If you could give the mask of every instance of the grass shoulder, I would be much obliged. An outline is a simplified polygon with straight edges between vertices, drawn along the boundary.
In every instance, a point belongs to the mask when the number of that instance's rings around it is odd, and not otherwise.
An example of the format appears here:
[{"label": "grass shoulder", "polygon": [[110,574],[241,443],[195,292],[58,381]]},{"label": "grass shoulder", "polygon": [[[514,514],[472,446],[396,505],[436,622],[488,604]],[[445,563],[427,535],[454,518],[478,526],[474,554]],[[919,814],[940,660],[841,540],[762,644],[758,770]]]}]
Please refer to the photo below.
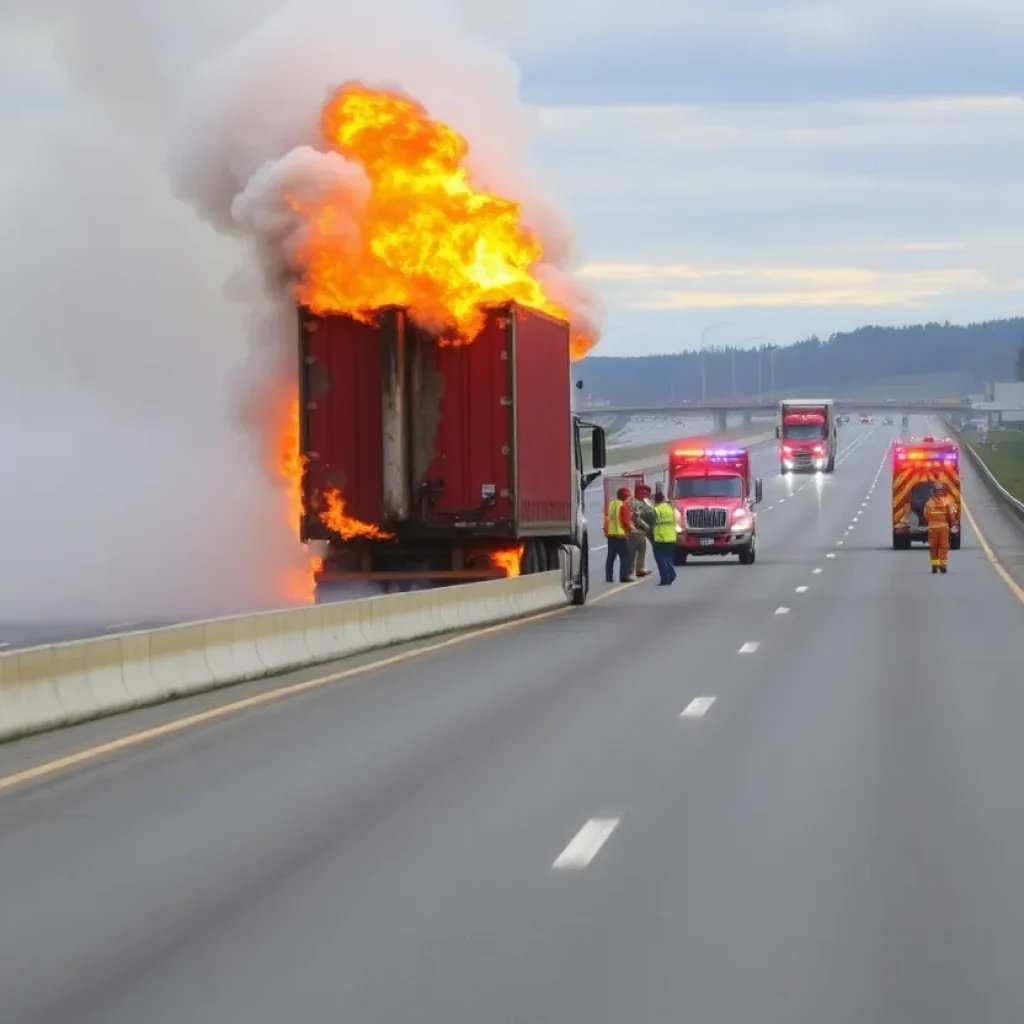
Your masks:
[{"label": "grass shoulder", "polygon": [[970,446],[1005,489],[1019,500],[1024,501],[1024,431],[996,429],[991,429],[988,435],[987,444],[981,446],[971,432],[956,432],[960,441]]}]

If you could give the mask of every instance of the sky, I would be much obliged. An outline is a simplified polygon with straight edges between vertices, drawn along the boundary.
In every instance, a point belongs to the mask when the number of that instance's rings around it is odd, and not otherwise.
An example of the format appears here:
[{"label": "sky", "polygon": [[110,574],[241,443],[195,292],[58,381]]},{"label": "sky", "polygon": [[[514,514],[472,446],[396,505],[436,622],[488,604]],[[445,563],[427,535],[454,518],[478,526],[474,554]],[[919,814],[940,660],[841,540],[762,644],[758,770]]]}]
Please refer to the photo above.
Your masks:
[{"label": "sky", "polygon": [[715,344],[781,344],[816,334],[821,337],[869,323],[968,322],[1019,314],[1024,268],[1024,186],[1018,173],[1024,156],[1024,98],[1021,94],[1020,54],[1024,49],[1024,6],[1015,0],[817,0],[687,0],[580,0],[562,5],[534,6],[518,26],[480,11],[480,27],[503,37],[523,68],[523,95],[541,107],[537,154],[544,176],[576,222],[585,275],[597,285],[607,310],[602,355],[641,354]]},{"label": "sky", "polygon": [[[1020,92],[1019,54],[1024,43],[1024,6],[1010,0],[898,0],[820,0],[688,0],[581,0],[559,5],[461,0],[467,21],[508,50],[521,67],[523,96],[537,107],[535,159],[543,181],[574,222],[581,273],[596,289],[606,313],[602,355],[640,354],[717,344],[778,344],[873,323],[966,322],[1018,314],[1024,252],[1024,187],[1017,174],[1024,155],[1024,99]],[[0,60],[0,95],[18,84],[21,115],[8,131],[8,140],[33,131],[33,106],[62,103],[61,87],[47,71],[44,55],[22,40]],[[38,68],[34,89],[26,96],[26,66]]]}]

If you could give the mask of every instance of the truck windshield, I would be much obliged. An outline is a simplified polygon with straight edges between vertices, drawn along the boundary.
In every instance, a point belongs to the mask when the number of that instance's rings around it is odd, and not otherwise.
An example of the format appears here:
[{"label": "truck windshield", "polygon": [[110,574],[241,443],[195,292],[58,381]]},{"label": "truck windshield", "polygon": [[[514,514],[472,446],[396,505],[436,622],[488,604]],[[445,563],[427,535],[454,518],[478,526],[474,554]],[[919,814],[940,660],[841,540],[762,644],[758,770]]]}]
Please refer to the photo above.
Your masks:
[{"label": "truck windshield", "polygon": [[738,498],[743,496],[743,488],[742,479],[737,476],[712,476],[708,477],[689,477],[677,478],[674,482],[673,499],[726,497]]},{"label": "truck windshield", "polygon": [[825,426],[820,424],[791,424],[783,426],[783,437],[787,439],[800,440],[820,440],[826,438]]}]

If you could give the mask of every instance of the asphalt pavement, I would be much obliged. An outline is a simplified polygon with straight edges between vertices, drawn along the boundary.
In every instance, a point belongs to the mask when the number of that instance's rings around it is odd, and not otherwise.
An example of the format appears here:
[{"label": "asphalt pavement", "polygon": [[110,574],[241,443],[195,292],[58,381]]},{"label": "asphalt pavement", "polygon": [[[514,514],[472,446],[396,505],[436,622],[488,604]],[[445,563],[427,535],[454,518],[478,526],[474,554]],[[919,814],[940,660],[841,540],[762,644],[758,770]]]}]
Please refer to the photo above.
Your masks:
[{"label": "asphalt pavement", "polygon": [[[854,428],[835,475],[780,477],[770,448],[755,459],[765,485],[755,566],[717,559],[688,563],[673,588],[605,586],[597,571],[594,603],[452,644],[349,680],[104,755],[87,765],[18,786],[0,782],[0,989],[1,1024],[398,1024],[660,1024],[675,1020],[728,1024],[1015,1024],[1024,1019],[1024,824],[1021,666],[1024,662],[1024,609],[969,524],[948,576],[931,576],[924,550],[891,551],[887,427]],[[2,775],[189,710],[187,702],[0,747]],[[1005,528],[968,468],[963,493],[986,538]],[[1024,539],[1000,533],[991,557],[1020,556]]]}]

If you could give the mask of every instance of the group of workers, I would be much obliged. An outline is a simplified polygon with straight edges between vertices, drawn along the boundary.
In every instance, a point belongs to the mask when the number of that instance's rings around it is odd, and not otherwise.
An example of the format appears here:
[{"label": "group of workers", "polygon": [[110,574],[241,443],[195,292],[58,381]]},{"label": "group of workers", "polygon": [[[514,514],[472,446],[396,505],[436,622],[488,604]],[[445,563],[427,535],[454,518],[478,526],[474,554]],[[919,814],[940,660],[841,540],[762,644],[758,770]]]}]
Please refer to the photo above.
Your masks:
[{"label": "group of workers", "polygon": [[[615,582],[615,564],[619,563],[618,582],[629,583],[652,574],[646,568],[646,556],[649,536],[659,577],[659,586],[669,586],[676,580],[675,553],[679,513],[669,502],[660,487],[651,497],[651,488],[645,484],[637,484],[635,495],[626,487],[619,488],[615,498],[607,506],[605,517],[605,534],[607,539],[606,582]],[[927,528],[932,574],[947,574],[951,532],[959,526],[957,505],[950,495],[945,483],[938,481],[922,512]]]},{"label": "group of workers", "polygon": [[607,539],[606,582],[614,583],[615,563],[619,563],[619,582],[627,583],[652,574],[646,568],[646,556],[649,536],[659,576],[659,586],[670,586],[677,577],[674,561],[676,543],[678,514],[660,488],[652,494],[650,486],[638,484],[635,495],[626,487],[620,488],[615,497],[608,505],[605,517],[605,534]]}]

